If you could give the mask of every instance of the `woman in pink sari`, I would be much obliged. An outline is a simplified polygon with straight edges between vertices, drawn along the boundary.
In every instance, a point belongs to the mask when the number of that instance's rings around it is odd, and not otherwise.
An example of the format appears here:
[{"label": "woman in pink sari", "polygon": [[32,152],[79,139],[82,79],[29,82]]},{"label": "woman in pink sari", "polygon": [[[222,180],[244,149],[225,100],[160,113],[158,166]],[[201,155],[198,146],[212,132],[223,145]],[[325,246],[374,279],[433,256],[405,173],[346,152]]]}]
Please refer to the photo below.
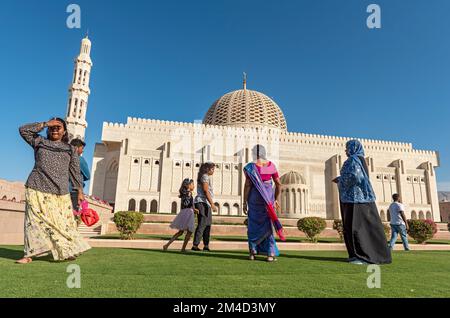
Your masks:
[{"label": "woman in pink sari", "polygon": [[[248,215],[248,236],[249,250],[250,254],[249,259],[254,260],[256,254],[261,254],[266,255],[269,262],[275,261],[279,253],[273,232],[273,227],[281,240],[285,240],[282,226],[278,219],[275,209],[279,211],[279,198],[281,190],[281,185],[276,167],[272,162],[267,160],[265,148],[261,145],[257,145],[252,149],[254,161],[246,165],[244,169],[246,180],[244,190],[244,213]],[[272,180],[275,184],[275,189],[274,191]]]}]

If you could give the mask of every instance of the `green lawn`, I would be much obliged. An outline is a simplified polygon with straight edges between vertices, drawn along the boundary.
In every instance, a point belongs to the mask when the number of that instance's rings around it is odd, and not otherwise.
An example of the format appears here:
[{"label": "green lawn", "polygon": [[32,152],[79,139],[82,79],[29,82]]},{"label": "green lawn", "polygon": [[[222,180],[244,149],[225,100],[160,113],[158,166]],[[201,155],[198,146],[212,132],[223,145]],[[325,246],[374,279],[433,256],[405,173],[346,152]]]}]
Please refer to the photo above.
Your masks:
[{"label": "green lawn", "polygon": [[[141,239],[164,240],[168,240],[173,236],[171,235],[142,234],[135,234],[135,239]],[[223,241],[236,241],[240,242],[245,241],[245,242],[249,239],[245,236],[212,236],[210,240]],[[306,238],[302,237],[287,237],[285,242],[292,243],[306,243],[310,241]],[[326,238],[319,238],[318,241],[320,243],[343,243],[337,238],[330,237]],[[121,235],[117,234],[107,234],[105,235],[93,237],[95,239],[119,239]],[[440,240],[432,239],[428,241],[427,240],[427,244],[450,244],[450,240]],[[408,244],[417,244],[414,240],[410,239]],[[402,244],[401,240],[402,239],[398,238],[396,244]],[[178,240],[184,240],[184,235],[178,238]],[[277,242],[281,242],[277,237],[276,239]]]},{"label": "green lawn", "polygon": [[[14,260],[22,256],[21,246],[0,246],[0,297],[450,297],[450,276],[448,270],[450,262],[450,252],[442,251],[430,251],[394,252],[394,264],[381,266],[381,289],[369,289],[366,284],[369,273],[366,273],[367,266],[352,265],[345,262],[346,252],[283,252],[277,263],[266,263],[262,258],[252,262],[248,261],[246,252],[203,252],[182,254],[178,252],[165,252],[152,250],[96,248],[87,252],[76,261],[59,263],[51,261],[47,258],[25,265],[14,264]],[[81,266],[81,289],[66,288],[66,268],[71,262]]]}]

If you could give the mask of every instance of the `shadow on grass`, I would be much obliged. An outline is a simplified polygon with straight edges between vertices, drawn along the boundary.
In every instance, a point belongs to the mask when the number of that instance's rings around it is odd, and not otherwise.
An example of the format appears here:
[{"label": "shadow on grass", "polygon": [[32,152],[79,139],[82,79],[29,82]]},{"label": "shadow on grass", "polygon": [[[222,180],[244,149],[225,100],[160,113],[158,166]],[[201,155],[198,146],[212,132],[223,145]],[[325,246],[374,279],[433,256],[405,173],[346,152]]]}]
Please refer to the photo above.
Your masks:
[{"label": "shadow on grass", "polygon": [[[24,255],[23,250],[10,249],[6,248],[0,248],[0,259],[8,259],[14,261],[21,259]],[[40,262],[57,263],[68,262],[70,261],[63,260],[59,260],[55,261],[52,256],[50,252],[47,254],[41,254],[43,255],[33,257],[33,262]]]},{"label": "shadow on grass", "polygon": [[4,248],[0,248],[0,259],[4,259],[17,260],[21,259],[23,256],[23,251],[21,250]]},{"label": "shadow on grass", "polygon": [[[214,251],[210,252],[196,251],[187,250],[186,254],[176,250],[171,250],[165,251],[161,250],[139,249],[131,249],[133,250],[137,250],[149,252],[155,252],[163,254],[184,255],[188,257],[194,257],[217,258],[230,259],[243,260],[248,261],[248,251]],[[301,259],[317,261],[322,261],[337,262],[346,263],[348,262],[347,258],[343,257],[333,257],[306,255],[294,255],[284,254],[282,252],[278,258],[280,261],[284,258],[291,259]],[[258,255],[256,260],[265,260],[266,256],[264,255]]]},{"label": "shadow on grass", "polygon": [[280,257],[285,258],[297,259],[301,259],[317,261],[321,261],[338,262],[342,262],[347,263],[348,261],[349,260],[345,257],[342,258],[338,257],[315,256],[311,255],[295,255],[281,254]]},{"label": "shadow on grass", "polygon": [[132,250],[137,250],[149,252],[154,252],[164,254],[174,254],[181,255],[189,257],[194,257],[217,258],[229,259],[244,260],[248,260],[248,252],[244,251],[212,251],[208,252],[202,251],[197,251],[187,250],[184,254],[176,250],[166,250],[168,251],[149,249],[129,249]]}]

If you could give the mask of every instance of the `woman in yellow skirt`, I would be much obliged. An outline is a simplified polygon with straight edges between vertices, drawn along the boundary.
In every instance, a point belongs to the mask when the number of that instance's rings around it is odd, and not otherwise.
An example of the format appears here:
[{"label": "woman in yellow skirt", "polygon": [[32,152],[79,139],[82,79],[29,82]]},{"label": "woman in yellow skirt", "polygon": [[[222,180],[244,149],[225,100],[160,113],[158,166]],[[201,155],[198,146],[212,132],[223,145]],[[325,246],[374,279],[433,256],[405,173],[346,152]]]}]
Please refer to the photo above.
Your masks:
[{"label": "woman in yellow skirt", "polygon": [[[26,204],[24,230],[24,257],[16,262],[22,264],[30,263],[33,257],[43,256],[51,253],[54,260],[74,260],[78,255],[91,248],[78,232],[76,222],[73,216],[71,199],[69,192],[69,180],[78,191],[78,202],[84,201],[81,175],[78,155],[74,147],[69,144],[66,121],[59,118],[54,118],[48,122],[30,124],[20,127],[19,132],[23,139],[34,148],[35,165],[26,182]],[[38,134],[47,127],[47,139]]]}]

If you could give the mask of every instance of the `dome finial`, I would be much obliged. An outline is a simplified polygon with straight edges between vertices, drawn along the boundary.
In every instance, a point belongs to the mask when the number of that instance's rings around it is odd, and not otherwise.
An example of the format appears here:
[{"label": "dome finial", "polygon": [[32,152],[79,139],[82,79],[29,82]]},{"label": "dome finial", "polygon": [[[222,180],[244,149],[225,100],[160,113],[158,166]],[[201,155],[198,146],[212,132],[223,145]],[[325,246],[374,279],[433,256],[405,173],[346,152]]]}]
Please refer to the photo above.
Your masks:
[{"label": "dome finial", "polygon": [[246,90],[247,75],[246,72],[243,72],[243,89]]}]

